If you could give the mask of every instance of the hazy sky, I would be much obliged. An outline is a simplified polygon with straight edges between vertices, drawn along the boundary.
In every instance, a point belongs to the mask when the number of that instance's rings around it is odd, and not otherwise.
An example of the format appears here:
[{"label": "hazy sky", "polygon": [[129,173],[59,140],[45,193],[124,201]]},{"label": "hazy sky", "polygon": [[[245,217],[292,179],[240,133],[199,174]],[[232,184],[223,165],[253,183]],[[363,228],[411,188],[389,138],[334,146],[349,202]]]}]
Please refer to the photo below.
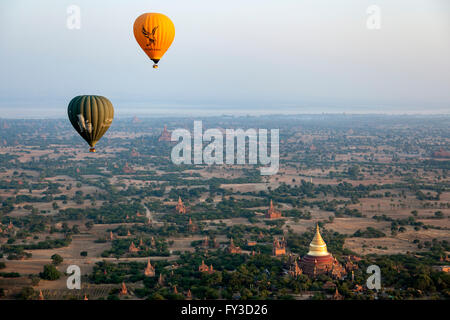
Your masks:
[{"label": "hazy sky", "polygon": [[[141,1],[135,0],[0,0],[0,117],[26,117],[40,115],[65,116],[68,102],[78,94],[98,94],[111,98],[117,114],[162,113],[188,113],[199,111],[219,114],[245,112],[275,113],[280,112],[303,113],[338,112],[377,113],[450,113],[450,0],[272,0],[188,0]],[[152,63],[135,41],[133,34],[133,21],[143,12],[160,12],[169,16],[175,24],[176,34],[173,44],[161,61],[159,70],[152,69]],[[366,27],[367,7],[377,4],[381,10],[381,30],[370,30]],[[66,26],[68,5],[78,5],[81,9],[81,30],[69,30]]]}]

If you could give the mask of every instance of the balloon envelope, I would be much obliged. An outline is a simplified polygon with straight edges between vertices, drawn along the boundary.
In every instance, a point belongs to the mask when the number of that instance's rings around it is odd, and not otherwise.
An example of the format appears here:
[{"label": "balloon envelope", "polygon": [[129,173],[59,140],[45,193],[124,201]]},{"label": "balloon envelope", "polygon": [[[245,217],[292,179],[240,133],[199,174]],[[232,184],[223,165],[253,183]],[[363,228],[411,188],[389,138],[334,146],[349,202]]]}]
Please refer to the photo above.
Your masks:
[{"label": "balloon envelope", "polygon": [[102,96],[88,95],[81,96],[77,96],[71,100],[68,106],[68,116],[71,123],[75,129],[91,147],[90,151],[95,153],[95,145],[106,132],[109,128],[112,122],[114,115],[114,109],[112,103],[106,98]]},{"label": "balloon envelope", "polygon": [[175,36],[175,27],[171,20],[165,15],[158,13],[144,13],[135,20],[134,27],[134,35],[139,45],[154,63],[155,63],[154,68],[156,68],[159,61],[172,44]]}]

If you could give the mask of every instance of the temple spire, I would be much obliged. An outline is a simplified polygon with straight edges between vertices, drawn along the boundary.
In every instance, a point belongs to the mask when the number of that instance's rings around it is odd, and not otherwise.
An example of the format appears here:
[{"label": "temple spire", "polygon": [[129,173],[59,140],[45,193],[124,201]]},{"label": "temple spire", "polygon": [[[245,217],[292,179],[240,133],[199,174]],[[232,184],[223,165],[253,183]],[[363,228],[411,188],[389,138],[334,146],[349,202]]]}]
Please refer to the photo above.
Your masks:
[{"label": "temple spire", "polygon": [[313,239],[310,244],[310,248],[308,254],[308,255],[313,256],[321,256],[328,255],[327,247],[320,233],[319,226],[317,223],[316,228],[316,233]]}]

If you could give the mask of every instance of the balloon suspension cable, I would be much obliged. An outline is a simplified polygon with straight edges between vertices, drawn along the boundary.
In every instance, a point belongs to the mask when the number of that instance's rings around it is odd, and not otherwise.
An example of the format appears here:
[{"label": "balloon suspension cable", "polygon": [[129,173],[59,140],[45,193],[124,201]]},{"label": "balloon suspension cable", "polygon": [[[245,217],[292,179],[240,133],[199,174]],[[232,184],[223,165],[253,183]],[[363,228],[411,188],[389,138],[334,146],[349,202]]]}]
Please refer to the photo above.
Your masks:
[{"label": "balloon suspension cable", "polygon": [[92,148],[89,149],[89,152],[94,152],[95,154],[96,150],[93,146]]}]

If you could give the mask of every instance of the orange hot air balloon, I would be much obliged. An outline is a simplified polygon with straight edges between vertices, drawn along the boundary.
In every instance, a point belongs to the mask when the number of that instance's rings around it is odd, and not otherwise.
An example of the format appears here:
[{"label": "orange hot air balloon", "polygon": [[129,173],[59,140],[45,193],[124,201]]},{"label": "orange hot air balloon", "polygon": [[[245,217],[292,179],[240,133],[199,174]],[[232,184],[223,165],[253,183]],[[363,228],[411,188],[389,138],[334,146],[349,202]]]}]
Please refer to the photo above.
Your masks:
[{"label": "orange hot air balloon", "polygon": [[145,13],[137,18],[134,24],[134,35],[138,43],[151,60],[154,62],[153,68],[158,68],[158,62],[169,48],[174,40],[175,34],[175,27],[171,20],[163,14],[159,13]]}]

